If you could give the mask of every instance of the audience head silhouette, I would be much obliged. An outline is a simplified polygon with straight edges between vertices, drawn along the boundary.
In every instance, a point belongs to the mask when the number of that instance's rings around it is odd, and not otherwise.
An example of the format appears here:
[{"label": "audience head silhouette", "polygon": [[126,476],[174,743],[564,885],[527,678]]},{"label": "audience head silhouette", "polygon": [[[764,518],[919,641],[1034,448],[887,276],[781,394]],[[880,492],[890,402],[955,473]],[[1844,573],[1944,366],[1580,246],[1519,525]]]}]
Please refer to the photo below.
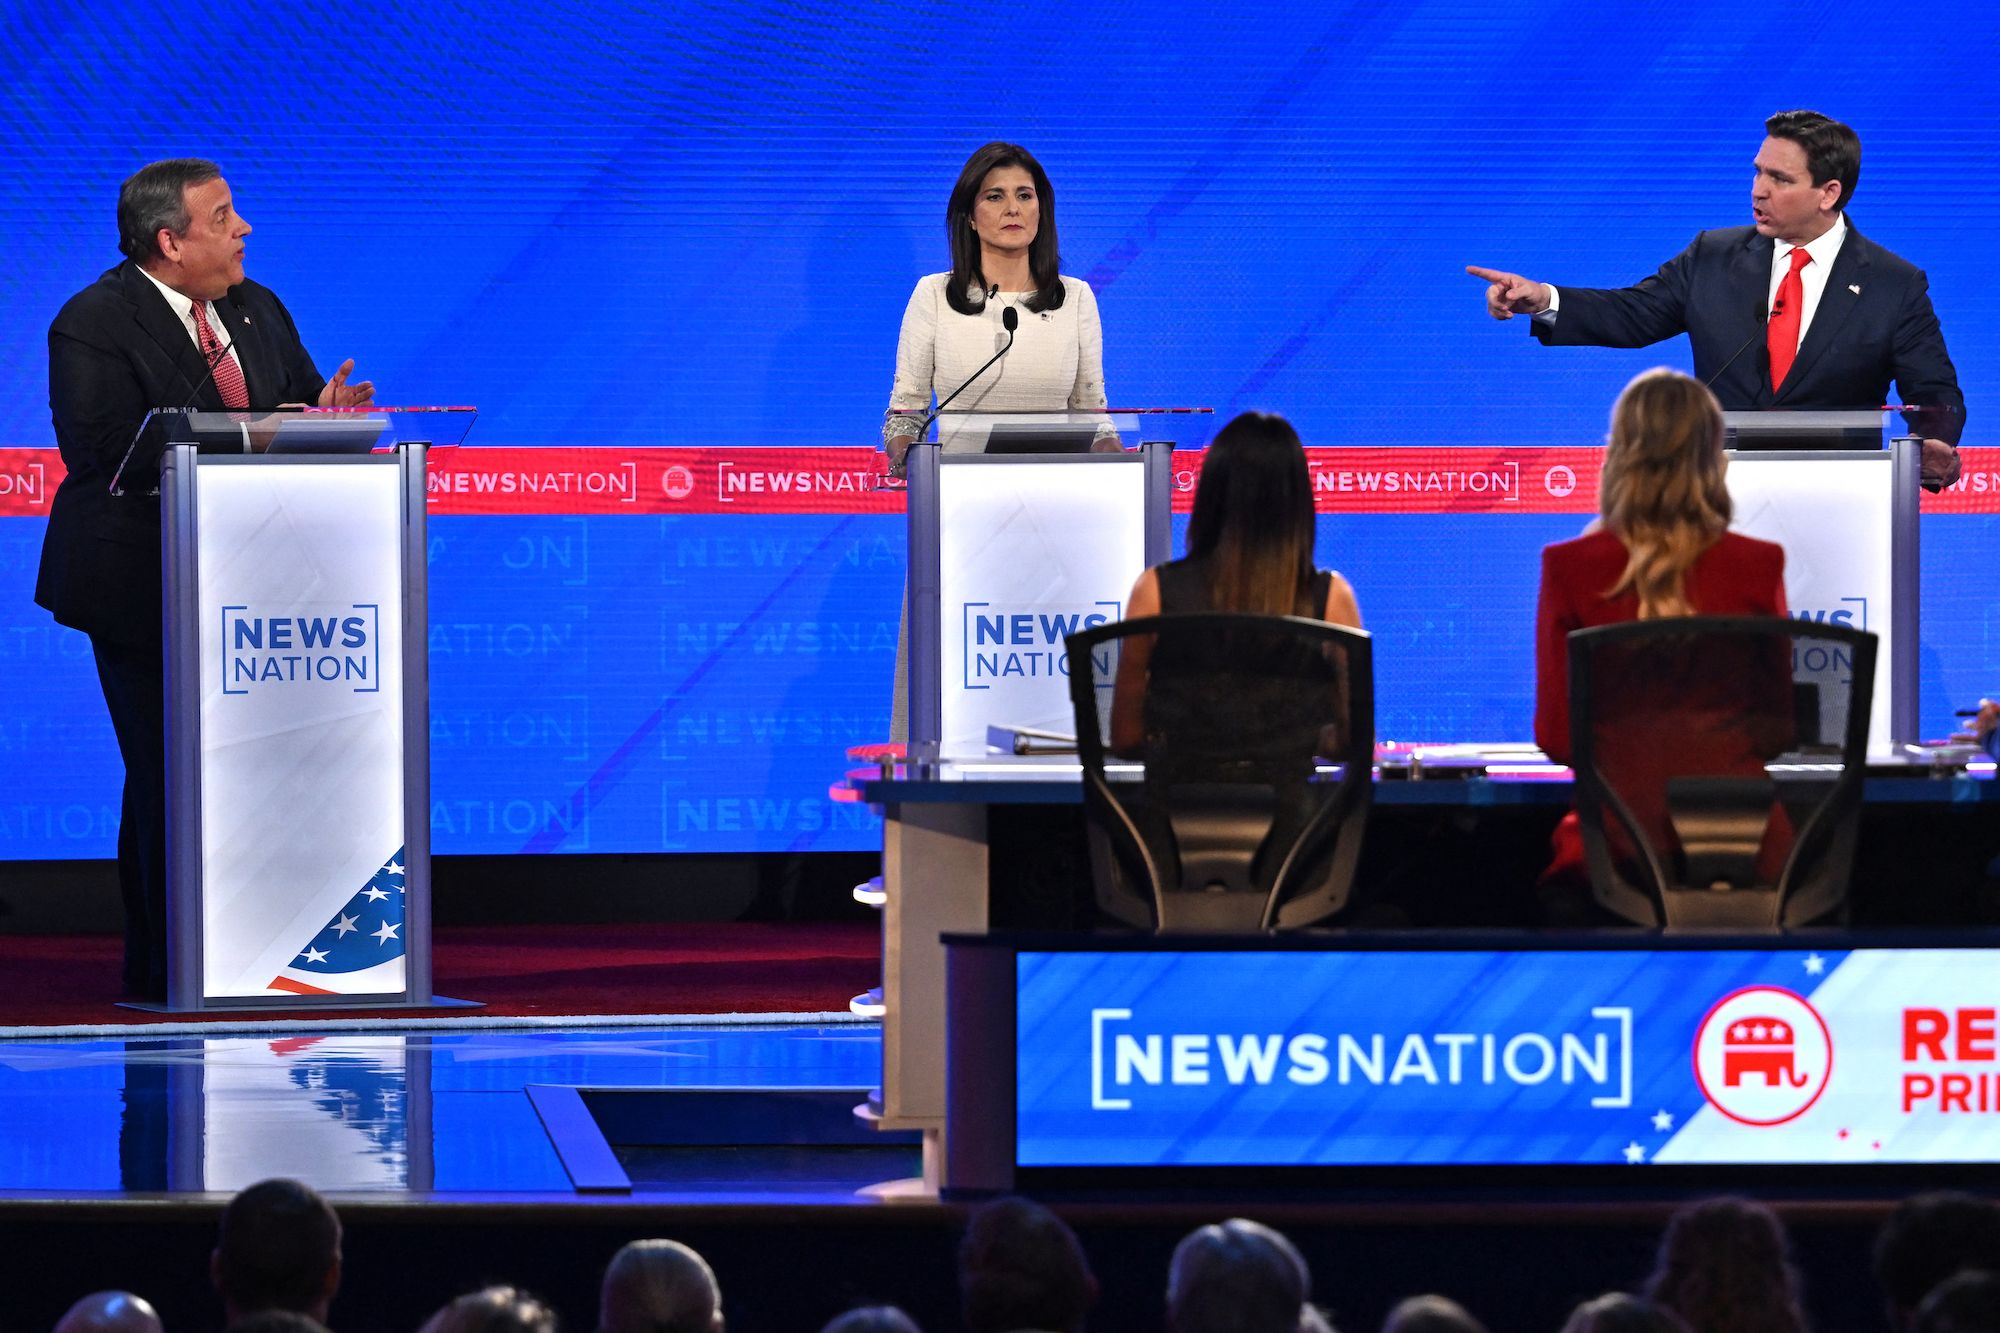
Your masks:
[{"label": "audience head silhouette", "polygon": [[855,1308],[838,1315],[824,1326],[821,1333],[922,1333],[915,1321],[901,1309],[891,1304]]},{"label": "audience head silhouette", "polygon": [[1167,1322],[1170,1333],[1297,1333],[1306,1317],[1311,1280],[1304,1260],[1290,1240],[1274,1229],[1249,1220],[1233,1219],[1199,1228],[1180,1241],[1171,1259],[1167,1296]]},{"label": "audience head silhouette", "polygon": [[1777,1216],[1761,1204],[1741,1199],[1725,1198],[1700,1202],[1679,1210],[1669,1221],[1646,1292],[1648,1299],[1676,1311],[1695,1333],[1803,1333],[1805,1322],[1799,1301],[1797,1275],[1790,1262],[1786,1233]]},{"label": "audience head silhouette", "polygon": [[1600,510],[1604,526],[1623,541],[1630,556],[1625,571],[1606,595],[1613,598],[1629,590],[1637,595],[1640,619],[1693,614],[1685,592],[1686,574],[1698,556],[1725,532],[1733,513],[1726,487],[1722,413],[1716,398],[1700,382],[1672,370],[1654,369],[1639,375],[1627,385],[1613,408],[1611,428],[1600,477]]},{"label": "audience head silhouette", "polygon": [[557,1333],[558,1319],[550,1308],[529,1294],[512,1286],[496,1285],[457,1298],[440,1309],[424,1325],[420,1333]]},{"label": "audience head silhouette", "polygon": [[721,1333],[724,1323],[720,1289],[710,1265],[694,1249],[670,1239],[646,1239],[632,1242],[621,1249],[606,1268],[600,1293],[599,1332],[604,1333]]},{"label": "audience head silhouette", "polygon": [[1561,1333],[1689,1333],[1688,1324],[1670,1309],[1618,1292],[1597,1297],[1578,1306],[1563,1326]]},{"label": "audience head silhouette", "polygon": [[1924,1299],[1915,1316],[1914,1333],[2000,1333],[2000,1274],[1988,1271],[1963,1271],[1941,1283]]},{"label": "audience head silhouette", "polygon": [[1030,1329],[1053,1333],[1080,1333],[1099,1288],[1077,1239],[1070,1228],[1045,1207],[1022,1198],[1003,1198],[986,1204],[971,1214],[958,1254],[962,1313],[967,1333],[1008,1333]]},{"label": "audience head silhouette", "polygon": [[1486,1333],[1485,1326],[1459,1303],[1440,1295],[1421,1295],[1408,1298],[1393,1308],[1383,1324],[1382,1333]]},{"label": "audience head silhouette", "polygon": [[304,1313],[323,1324],[340,1281],[342,1231],[334,1209],[312,1188],[296,1180],[274,1179],[252,1185],[235,1196],[223,1213],[216,1247],[211,1258],[211,1276],[232,1325],[246,1315],[269,1309]]},{"label": "audience head silhouette", "polygon": [[143,1298],[131,1292],[112,1290],[92,1293],[76,1301],[55,1325],[54,1333],[162,1333],[162,1324],[153,1306]]},{"label": "audience head silhouette", "polygon": [[1875,1242],[1874,1261],[1877,1280],[1883,1292],[1891,1327],[1901,1333],[1913,1328],[1918,1308],[1932,1290],[1963,1268],[2000,1272],[2000,1204],[1962,1192],[1944,1191],[1921,1194],[1901,1202],[1884,1224]]}]

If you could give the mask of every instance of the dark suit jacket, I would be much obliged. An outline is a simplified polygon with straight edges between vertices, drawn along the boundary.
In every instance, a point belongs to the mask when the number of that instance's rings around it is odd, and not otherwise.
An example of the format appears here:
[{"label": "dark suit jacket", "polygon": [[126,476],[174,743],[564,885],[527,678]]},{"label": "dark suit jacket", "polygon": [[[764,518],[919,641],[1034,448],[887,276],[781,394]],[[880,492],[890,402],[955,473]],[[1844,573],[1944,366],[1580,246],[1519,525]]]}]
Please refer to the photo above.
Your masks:
[{"label": "dark suit jacket", "polygon": [[[124,478],[124,497],[110,496],[107,485],[149,410],[192,402],[196,410],[225,410],[202,354],[153,283],[129,261],[110,270],[64,305],[49,329],[50,401],[55,434],[67,474],[53,498],[35,597],[58,622],[107,639],[147,645],[161,640],[161,502],[148,493],[157,479],[157,455],[142,447]],[[253,410],[316,401],[325,383],[303,348],[290,315],[270,290],[247,280],[215,309],[235,346]]]},{"label": "dark suit jacket", "polygon": [[1774,242],[1748,226],[1700,232],[1686,249],[1636,286],[1616,290],[1561,287],[1560,308],[1553,322],[1533,321],[1532,331],[1544,344],[1640,347],[1686,332],[1692,345],[1695,378],[1708,381],[1725,409],[1853,409],[1887,404],[1892,380],[1906,403],[1939,410],[1908,416],[1912,432],[1956,444],[1962,434],[1965,406],[1922,270],[1860,235],[1851,223],[1790,373],[1780,391],[1773,391],[1762,333],[1768,304]]}]

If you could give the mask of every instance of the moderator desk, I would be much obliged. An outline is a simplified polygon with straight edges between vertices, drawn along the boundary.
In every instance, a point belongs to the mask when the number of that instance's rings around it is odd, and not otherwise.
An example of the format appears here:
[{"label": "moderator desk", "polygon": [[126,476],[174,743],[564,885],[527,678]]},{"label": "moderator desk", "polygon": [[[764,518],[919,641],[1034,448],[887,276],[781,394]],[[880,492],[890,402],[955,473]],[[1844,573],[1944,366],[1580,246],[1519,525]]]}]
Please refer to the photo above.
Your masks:
[{"label": "moderator desk", "polygon": [[[935,1188],[946,1110],[946,954],[940,936],[985,933],[989,927],[989,814],[999,806],[1081,806],[1080,768],[1074,756],[994,756],[981,760],[887,763],[850,772],[831,792],[836,798],[875,805],[884,812],[882,1088],[874,1112],[882,1129],[920,1130],[925,1138],[926,1182]],[[1552,814],[1571,802],[1569,771],[1519,746],[1386,746],[1379,757],[1375,798],[1378,807],[1543,807]],[[1994,761],[1974,749],[1907,751],[1898,759],[1870,764],[1864,799],[1872,805],[2000,807]],[[1111,773],[1137,777],[1137,764],[1114,764]]]}]

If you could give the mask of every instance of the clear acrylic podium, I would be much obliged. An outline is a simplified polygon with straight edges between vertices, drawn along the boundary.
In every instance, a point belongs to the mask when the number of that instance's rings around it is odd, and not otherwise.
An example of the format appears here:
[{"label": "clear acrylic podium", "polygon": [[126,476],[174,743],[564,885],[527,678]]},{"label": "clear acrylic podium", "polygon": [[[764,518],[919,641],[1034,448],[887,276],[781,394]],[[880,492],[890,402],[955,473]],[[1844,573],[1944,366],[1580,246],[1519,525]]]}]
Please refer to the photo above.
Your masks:
[{"label": "clear acrylic podium", "polygon": [[[1893,756],[1900,745],[1919,741],[1918,697],[1920,565],[1919,516],[1921,441],[1908,435],[1885,439],[1889,414],[1878,411],[1769,411],[1724,413],[1726,437],[1731,446],[1728,486],[1736,510],[1732,527],[1786,548],[1786,601],[1792,616],[1868,630],[1880,640],[1868,746],[1871,757]],[[1815,664],[1798,663],[1801,681],[1811,678]],[[1829,662],[1818,669],[1838,672],[1841,664]]]},{"label": "clear acrylic podium", "polygon": [[444,1003],[431,995],[425,457],[428,447],[459,444],[473,420],[472,409],[368,409],[262,413],[155,413],[142,430],[137,458],[159,457],[165,583],[169,962],[167,1011],[428,1006]]}]

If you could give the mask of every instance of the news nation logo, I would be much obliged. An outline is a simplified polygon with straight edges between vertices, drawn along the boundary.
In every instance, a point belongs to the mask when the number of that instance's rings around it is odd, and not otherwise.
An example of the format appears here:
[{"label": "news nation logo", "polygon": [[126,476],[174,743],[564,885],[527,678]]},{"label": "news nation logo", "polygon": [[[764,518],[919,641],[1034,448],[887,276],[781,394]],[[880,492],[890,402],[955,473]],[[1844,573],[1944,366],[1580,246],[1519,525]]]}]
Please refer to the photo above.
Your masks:
[{"label": "news nation logo", "polygon": [[[989,602],[966,602],[962,608],[965,689],[987,689],[1009,678],[1044,678],[1068,675],[1065,636],[1121,619],[1123,604],[1113,599],[1067,608],[1058,606],[1008,607]],[[1101,650],[1095,661],[1096,684],[1107,689],[1111,682],[1109,650]]]},{"label": "news nation logo", "polygon": [[222,606],[221,666],[224,695],[247,695],[254,689],[331,687],[371,694],[380,690],[380,609],[378,604],[352,604],[350,614],[269,616],[256,613],[247,605]]},{"label": "news nation logo", "polygon": [[1707,1101],[1732,1121],[1756,1127],[1776,1126],[1797,1118],[1815,1103],[1826,1088],[1832,1070],[1833,1046],[1827,1024],[1806,999],[1782,987],[1759,986],[1737,990],[1713,1006],[1697,1030],[1693,1055],[1696,1078]]}]

